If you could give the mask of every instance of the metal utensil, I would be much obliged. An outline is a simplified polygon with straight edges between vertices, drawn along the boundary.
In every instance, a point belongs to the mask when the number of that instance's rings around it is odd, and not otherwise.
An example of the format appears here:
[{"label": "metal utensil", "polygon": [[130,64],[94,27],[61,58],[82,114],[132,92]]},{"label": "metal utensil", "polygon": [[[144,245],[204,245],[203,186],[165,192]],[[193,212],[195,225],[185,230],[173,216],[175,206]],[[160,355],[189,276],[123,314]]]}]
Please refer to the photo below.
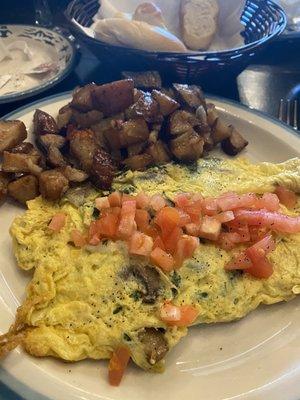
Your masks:
[{"label": "metal utensil", "polygon": [[298,130],[298,100],[282,99],[280,101],[279,111],[278,116],[279,120],[291,126],[293,129]]}]

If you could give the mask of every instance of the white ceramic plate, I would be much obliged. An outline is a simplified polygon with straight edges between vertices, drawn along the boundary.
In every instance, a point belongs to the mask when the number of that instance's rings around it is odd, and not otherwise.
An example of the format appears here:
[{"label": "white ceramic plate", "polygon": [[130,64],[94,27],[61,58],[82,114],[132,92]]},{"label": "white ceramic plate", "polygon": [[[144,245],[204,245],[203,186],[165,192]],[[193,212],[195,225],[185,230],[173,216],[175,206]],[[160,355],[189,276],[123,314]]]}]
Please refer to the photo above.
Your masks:
[{"label": "white ceramic plate", "polygon": [[[160,375],[146,373],[131,365],[120,387],[112,389],[107,382],[107,362],[87,361],[69,364],[50,358],[37,359],[29,356],[19,349],[12,352],[1,364],[0,379],[6,386],[0,386],[0,392],[5,400],[9,398],[7,386],[16,394],[20,395],[27,400],[51,399],[56,400],[167,400],[196,400],[200,399],[211,400],[247,399],[268,400],[300,400],[300,297],[289,303],[260,308],[239,322],[209,326],[194,327],[167,358],[166,372]],[[276,121],[236,104],[218,99],[212,99],[222,114],[244,134],[250,143],[245,155],[254,161],[280,162],[296,156],[300,156],[300,140],[292,130]],[[0,243],[0,331],[5,332],[13,321],[16,309],[24,297],[24,288],[30,277],[17,268],[12,253],[11,241],[8,232],[8,227],[15,216],[24,211],[7,202],[0,210],[0,224],[1,228]],[[39,108],[55,116],[60,107],[66,104],[71,95],[63,94],[29,106],[9,115],[9,119],[22,119],[30,130],[34,109]]]}]

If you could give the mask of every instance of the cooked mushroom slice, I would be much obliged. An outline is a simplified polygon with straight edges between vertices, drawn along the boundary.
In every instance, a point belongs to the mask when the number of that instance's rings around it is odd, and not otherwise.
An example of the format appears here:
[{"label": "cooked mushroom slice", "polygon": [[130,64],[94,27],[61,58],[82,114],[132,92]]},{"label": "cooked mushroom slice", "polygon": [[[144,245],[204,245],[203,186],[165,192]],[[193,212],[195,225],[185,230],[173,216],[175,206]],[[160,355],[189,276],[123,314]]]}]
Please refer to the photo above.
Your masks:
[{"label": "cooked mushroom slice", "polygon": [[0,120],[0,154],[4,151],[9,150],[18,145],[27,138],[27,131],[25,126],[23,122],[16,120],[8,121]]},{"label": "cooked mushroom slice", "polygon": [[188,162],[192,162],[197,160],[203,155],[204,143],[203,138],[198,135],[193,129],[189,129],[191,130],[182,135],[177,137],[170,142],[170,147],[171,151],[176,158],[181,161]]},{"label": "cooked mushroom slice", "polygon": [[201,124],[197,117],[193,114],[189,112],[182,110],[177,110],[170,116],[168,129],[170,134],[173,135],[179,135],[188,131],[192,128]]},{"label": "cooked mushroom slice", "polygon": [[206,104],[203,92],[199,86],[182,84],[173,84],[173,86],[178,96],[179,100],[179,101],[183,106],[187,106],[192,109],[195,110],[201,105],[203,105],[206,110]]},{"label": "cooked mushroom slice", "polygon": [[212,128],[212,138],[215,144],[217,144],[230,137],[232,133],[232,128],[225,123],[219,118],[217,118],[213,127]]},{"label": "cooked mushroom slice", "polygon": [[85,172],[78,169],[72,167],[68,165],[68,166],[59,169],[60,172],[71,182],[76,182],[80,183],[84,181],[88,178],[88,174],[85,173]]},{"label": "cooked mushroom slice", "polygon": [[71,154],[78,160],[81,168],[86,172],[90,172],[93,162],[93,158],[95,153],[99,146],[97,145],[94,132],[90,130],[73,130],[69,137]]},{"label": "cooked mushroom slice", "polygon": [[150,145],[147,149],[147,153],[151,155],[155,164],[163,164],[168,163],[171,159],[171,157],[167,147],[165,143],[164,143],[160,140],[158,140],[158,141]]},{"label": "cooked mushroom slice", "polygon": [[128,107],[132,105],[134,101],[134,86],[132,80],[121,80],[95,87],[93,91],[93,97],[96,107],[94,107],[102,112],[106,116],[112,116],[120,112],[125,111]]},{"label": "cooked mushroom slice", "polygon": [[78,110],[73,110],[72,117],[72,121],[80,127],[83,128],[88,128],[95,124],[99,123],[103,118],[103,113],[100,111],[96,110],[92,110],[85,113],[77,111]]},{"label": "cooked mushroom slice", "polygon": [[44,134],[46,135],[39,136],[36,141],[37,141],[37,143],[42,149],[47,150],[50,146],[53,147],[60,149],[65,145],[66,141],[67,140],[63,137],[59,135],[53,134]]},{"label": "cooked mushroom slice", "polygon": [[0,201],[2,204],[3,200],[5,200],[7,192],[7,189],[9,181],[9,177],[4,172],[0,171]]},{"label": "cooked mushroom slice", "polygon": [[144,346],[144,350],[147,360],[149,364],[154,365],[158,362],[162,360],[168,352],[169,348],[168,343],[163,332],[157,329],[153,328],[146,328],[139,332],[138,337],[141,342]]},{"label": "cooked mushroom slice", "polygon": [[59,200],[62,196],[67,190],[69,186],[69,183],[65,176],[60,172],[56,170],[49,170],[41,173],[39,177],[39,189],[43,197],[48,200],[52,201]]},{"label": "cooked mushroom slice", "polygon": [[87,112],[95,108],[94,105],[92,93],[97,86],[93,83],[91,83],[81,88],[77,88],[73,93],[73,98],[70,104],[71,107],[81,112]]},{"label": "cooked mushroom slice", "polygon": [[162,120],[162,115],[160,114],[159,105],[157,101],[153,98],[149,92],[144,92],[140,97],[137,102],[136,102],[126,110],[126,119],[144,118],[148,123],[151,123]]},{"label": "cooked mushroom slice", "polygon": [[111,188],[112,183],[116,169],[112,159],[111,155],[102,149],[98,149],[95,153],[93,158],[92,167],[90,171],[92,181],[95,185],[101,189],[107,190]]},{"label": "cooked mushroom slice", "polygon": [[153,160],[152,156],[149,154],[139,154],[141,155],[136,155],[128,158],[123,161],[123,164],[128,168],[134,171],[135,170],[145,170],[148,166],[152,164]]},{"label": "cooked mushroom slice", "polygon": [[162,87],[162,83],[160,75],[157,71],[134,72],[130,71],[123,71],[122,74],[124,78],[128,79],[132,79],[135,87],[143,89],[159,89]]},{"label": "cooked mushroom slice", "polygon": [[23,142],[18,145],[10,150],[9,152],[12,153],[30,154],[35,153],[33,152],[37,150],[35,150],[33,144],[29,142]]},{"label": "cooked mushroom slice", "polygon": [[72,113],[73,111],[69,104],[60,109],[57,118],[56,122],[59,130],[60,130],[65,127],[70,123],[72,117]]},{"label": "cooked mushroom slice", "polygon": [[52,145],[49,146],[47,153],[47,161],[50,166],[55,168],[59,167],[63,167],[67,165],[67,163],[62,154],[60,150],[56,147]]},{"label": "cooked mushroom slice", "polygon": [[15,173],[32,173],[35,175],[41,172],[43,170],[38,166],[40,159],[40,155],[35,154],[12,153],[4,151],[3,158],[2,169],[4,172]]},{"label": "cooked mushroom slice", "polygon": [[55,120],[52,116],[45,112],[41,110],[37,109],[34,114],[33,118],[34,132],[35,135],[53,134],[57,134],[59,130]]},{"label": "cooked mushroom slice", "polygon": [[231,130],[232,130],[231,136],[226,139],[222,141],[222,148],[225,153],[229,155],[234,156],[241,152],[248,144],[249,142],[245,139],[242,136],[235,128],[231,126]]},{"label": "cooked mushroom slice", "polygon": [[160,91],[154,90],[152,92],[152,97],[158,102],[159,106],[160,113],[164,116],[168,116],[180,107],[180,104],[175,100]]},{"label": "cooked mushroom slice", "polygon": [[8,186],[8,194],[15,199],[21,203],[26,205],[26,202],[35,198],[39,195],[39,186],[37,177],[31,175],[27,175],[9,183]]},{"label": "cooked mushroom slice", "polygon": [[153,304],[159,295],[160,290],[161,286],[160,280],[160,276],[158,272],[155,268],[145,265],[134,264],[129,266],[124,272],[125,279],[129,279],[130,277],[134,277],[137,281],[141,283],[142,286],[141,291],[142,298],[144,303]]},{"label": "cooked mushroom slice", "polygon": [[211,103],[208,103],[207,106],[207,121],[210,127],[212,127],[216,124],[215,123],[219,116],[217,111],[215,105]]}]

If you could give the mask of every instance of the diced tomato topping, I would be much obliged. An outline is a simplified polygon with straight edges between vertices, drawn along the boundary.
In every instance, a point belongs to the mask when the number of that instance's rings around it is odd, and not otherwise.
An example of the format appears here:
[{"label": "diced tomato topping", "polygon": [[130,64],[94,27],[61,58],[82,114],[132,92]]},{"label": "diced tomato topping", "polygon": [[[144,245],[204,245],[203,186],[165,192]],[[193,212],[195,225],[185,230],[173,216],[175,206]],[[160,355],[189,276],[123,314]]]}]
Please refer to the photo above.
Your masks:
[{"label": "diced tomato topping", "polygon": [[184,208],[190,204],[191,195],[188,193],[181,193],[183,194],[178,194],[174,199],[174,203],[175,203],[177,207],[181,208],[185,209]]},{"label": "diced tomato topping", "polygon": [[168,272],[172,271],[174,268],[174,260],[171,254],[168,253],[158,247],[157,247],[152,250],[150,257],[151,261],[157,266],[163,270],[163,271]]},{"label": "diced tomato topping", "polygon": [[288,208],[293,208],[296,206],[297,202],[297,195],[292,191],[288,189],[283,186],[278,186],[275,191],[275,192],[278,197],[280,202]]},{"label": "diced tomato topping", "polygon": [[225,194],[221,196],[218,200],[218,205],[222,211],[230,211],[235,210],[239,208],[249,208],[253,206],[255,206],[257,199],[256,195],[252,193],[242,195],[238,195],[233,193],[228,193],[230,194]]},{"label": "diced tomato topping", "polygon": [[160,310],[160,317],[162,321],[169,325],[181,327],[186,326],[193,324],[197,318],[199,314],[197,310],[194,306],[189,305],[185,306],[180,306],[180,307],[173,305],[170,303],[165,303]]},{"label": "diced tomato topping", "polygon": [[253,265],[250,259],[246,254],[245,252],[242,252],[231,261],[227,264],[225,265],[225,269],[228,270],[242,270],[247,269],[253,266]]},{"label": "diced tomato topping", "polygon": [[159,236],[157,236],[154,241],[153,245],[153,249],[157,248],[157,247],[165,251],[166,251],[166,249],[163,241],[161,237]]},{"label": "diced tomato topping", "polygon": [[111,206],[109,201],[108,197],[100,197],[95,200],[95,207],[99,210],[106,209],[104,208],[109,208]]},{"label": "diced tomato topping", "polygon": [[162,209],[162,208],[166,206],[166,202],[164,198],[160,195],[155,195],[151,197],[149,204],[150,207],[154,209],[152,210],[158,211]]},{"label": "diced tomato topping", "polygon": [[208,197],[203,200],[202,208],[205,215],[211,216],[215,215],[218,211],[219,207],[217,199],[212,198]]},{"label": "diced tomato topping", "polygon": [[201,225],[201,231],[199,236],[203,238],[215,241],[217,240],[220,234],[221,230],[221,224],[218,220],[213,217],[209,217],[207,215],[203,217]]},{"label": "diced tomato topping", "polygon": [[98,230],[97,233],[103,238],[115,239],[117,231],[118,227],[118,221],[119,219],[117,215],[112,214],[108,214],[100,218],[97,222],[97,226]]},{"label": "diced tomato topping", "polygon": [[135,213],[135,219],[137,226],[138,230],[145,232],[148,227],[149,227],[150,217],[149,213],[145,210],[137,209]]},{"label": "diced tomato topping", "polygon": [[184,227],[187,224],[191,223],[191,219],[190,215],[183,210],[182,209],[178,209],[179,214],[180,216],[179,225],[180,227]]},{"label": "diced tomato topping", "polygon": [[264,257],[256,261],[256,262],[253,266],[247,269],[247,272],[253,276],[260,279],[266,279],[270,277],[273,273],[273,267],[269,260],[265,257]]},{"label": "diced tomato topping", "polygon": [[265,209],[269,211],[278,211],[280,207],[279,203],[279,199],[277,195],[275,194],[270,193],[266,193],[261,197],[263,198],[258,199],[256,203],[256,207],[255,208],[261,209]]},{"label": "diced tomato topping", "polygon": [[129,239],[131,235],[132,235],[136,228],[135,217],[136,207],[136,203],[133,199],[128,201],[123,201],[121,211],[121,213],[119,225],[117,233],[117,236],[123,239]]},{"label": "diced tomato topping", "polygon": [[264,227],[268,228],[272,230],[284,233],[300,233],[300,217],[291,217],[279,213],[262,210],[255,211],[245,210],[237,210],[235,213],[236,220],[247,223],[248,225]]},{"label": "diced tomato topping", "polygon": [[136,196],[131,195],[124,193],[122,195],[122,203],[130,201],[135,201],[136,203]]},{"label": "diced tomato topping", "polygon": [[199,239],[188,235],[184,235],[178,240],[174,254],[174,258],[176,267],[180,267],[185,259],[192,257],[196,249],[199,245]]},{"label": "diced tomato topping", "polygon": [[190,216],[192,224],[193,223],[199,223],[201,219],[202,211],[202,206],[198,205],[195,203],[184,208],[184,211]]},{"label": "diced tomato topping", "polygon": [[148,195],[142,192],[138,194],[135,199],[136,199],[137,208],[143,209],[148,207],[149,206],[150,198]]},{"label": "diced tomato topping", "polygon": [[129,244],[129,252],[132,254],[144,256],[149,256],[153,248],[153,239],[150,237],[140,232],[136,231],[131,237]]},{"label": "diced tomato topping", "polygon": [[250,240],[252,242],[257,242],[267,235],[267,228],[262,228],[254,226],[250,226],[249,228]]},{"label": "diced tomato topping", "polygon": [[85,236],[78,230],[77,231],[76,229],[71,231],[71,239],[76,247],[80,248],[85,246],[87,244],[87,240]]},{"label": "diced tomato topping", "polygon": [[149,225],[149,227],[143,232],[146,234],[151,237],[155,240],[160,234],[160,233],[157,227],[153,226],[154,225]]},{"label": "diced tomato topping", "polygon": [[228,251],[233,249],[236,245],[235,243],[230,240],[227,233],[222,232],[219,237],[218,240],[217,244],[224,250]]},{"label": "diced tomato topping", "polygon": [[271,235],[268,235],[261,240],[250,247],[245,251],[246,255],[250,258],[253,264],[256,264],[257,261],[264,257],[276,248],[276,245]]},{"label": "diced tomato topping", "polygon": [[168,235],[173,229],[179,225],[180,219],[180,215],[177,209],[170,207],[164,207],[158,212],[156,217],[155,220],[156,224],[160,227],[163,233],[163,235]]},{"label": "diced tomato topping", "polygon": [[215,215],[214,214],[214,218],[218,220],[218,221],[222,223],[226,223],[234,220],[235,217],[233,212],[231,211],[225,211]]},{"label": "diced tomato topping", "polygon": [[96,245],[100,244],[101,240],[98,234],[96,234],[92,236],[89,240],[89,244],[94,246],[98,246]]},{"label": "diced tomato topping", "polygon": [[58,233],[65,225],[66,221],[66,214],[62,213],[56,213],[52,218],[48,226],[48,228],[54,232]]},{"label": "diced tomato topping", "polygon": [[109,382],[112,386],[117,386],[119,385],[121,381],[127,366],[130,359],[130,352],[128,348],[124,346],[121,346],[116,349],[113,353],[111,358],[109,362],[108,372],[108,376]]},{"label": "diced tomato topping", "polygon": [[192,236],[199,237],[201,232],[201,225],[199,224],[194,223],[190,223],[185,226],[185,230],[187,234]]},{"label": "diced tomato topping", "polygon": [[122,201],[122,194],[119,192],[118,191],[111,193],[108,197],[108,202],[109,200],[110,207],[121,207]]},{"label": "diced tomato topping", "polygon": [[166,249],[166,251],[171,252],[169,253],[173,254],[176,248],[176,246],[183,233],[182,229],[178,227],[175,227],[171,232],[165,235],[163,234],[162,238]]}]

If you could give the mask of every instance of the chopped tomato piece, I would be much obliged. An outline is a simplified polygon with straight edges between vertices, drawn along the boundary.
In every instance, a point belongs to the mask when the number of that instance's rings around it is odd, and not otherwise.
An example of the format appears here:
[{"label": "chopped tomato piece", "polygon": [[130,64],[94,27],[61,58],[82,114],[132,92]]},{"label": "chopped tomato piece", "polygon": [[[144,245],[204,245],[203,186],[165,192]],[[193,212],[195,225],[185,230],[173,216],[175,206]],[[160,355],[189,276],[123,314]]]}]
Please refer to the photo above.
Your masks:
[{"label": "chopped tomato piece", "polygon": [[150,207],[154,209],[152,210],[158,211],[162,209],[162,208],[166,206],[166,202],[164,198],[160,195],[155,195],[151,197],[149,204]]},{"label": "chopped tomato piece", "polygon": [[133,254],[144,256],[149,256],[153,248],[153,239],[150,237],[140,232],[136,231],[137,232],[134,232],[130,240],[129,247],[129,251],[132,255]]},{"label": "chopped tomato piece", "polygon": [[204,199],[203,204],[203,213],[206,215],[212,216],[216,214],[217,213],[219,208],[217,199],[216,199],[208,197]]},{"label": "chopped tomato piece", "polygon": [[280,202],[288,208],[293,208],[296,206],[297,202],[297,195],[292,191],[288,189],[283,186],[278,186],[275,191],[275,192],[278,197]]},{"label": "chopped tomato piece", "polygon": [[101,240],[98,234],[96,234],[92,236],[89,240],[89,244],[93,246],[97,246],[101,241]]},{"label": "chopped tomato piece", "polygon": [[130,359],[130,352],[128,348],[124,346],[119,346],[113,353],[109,363],[108,372],[109,383],[113,386],[117,386],[119,385],[121,381],[127,366]]},{"label": "chopped tomato piece", "polygon": [[277,195],[272,193],[266,193],[261,197],[263,198],[258,199],[256,203],[256,208],[263,209],[265,209],[269,211],[278,211],[279,209],[279,199]]},{"label": "chopped tomato piece", "polygon": [[264,210],[255,211],[245,210],[238,210],[235,212],[235,216],[238,221],[244,222],[252,226],[256,226],[265,227],[270,229],[276,231],[284,233],[300,233],[300,217],[292,217],[275,212],[272,212]]},{"label": "chopped tomato piece", "polygon": [[184,210],[190,217],[192,223],[199,223],[201,219],[202,211],[202,205],[201,205],[194,203],[184,208]]},{"label": "chopped tomato piece", "polygon": [[176,267],[181,267],[184,260],[189,258],[193,256],[194,252],[199,245],[199,240],[198,238],[187,235],[183,235],[178,241],[174,255],[175,263]]},{"label": "chopped tomato piece", "polygon": [[98,234],[103,238],[108,238],[112,239],[115,238],[117,232],[118,226],[118,221],[119,219],[117,215],[112,214],[108,214],[100,218],[97,222]]},{"label": "chopped tomato piece", "polygon": [[161,237],[159,236],[157,236],[154,241],[153,245],[153,249],[157,248],[157,247],[165,251],[166,251],[166,249],[163,241]]},{"label": "chopped tomato piece", "polygon": [[275,249],[276,245],[271,235],[268,235],[261,240],[250,247],[245,251],[246,255],[250,258],[253,264],[254,264],[262,258],[263,258],[268,254]]},{"label": "chopped tomato piece", "polygon": [[245,223],[240,222],[233,220],[234,221],[230,221],[226,226],[229,228],[229,232],[232,233],[238,234],[240,236],[238,241],[236,241],[236,243],[240,243],[249,242],[251,238],[250,239],[250,234],[248,225]]},{"label": "chopped tomato piece", "polygon": [[165,303],[161,308],[160,312],[160,316],[162,320],[168,324],[168,325],[181,327],[186,326],[193,324],[197,318],[199,314],[197,310],[194,306],[189,305],[185,306],[180,306],[180,307],[173,305],[170,303]]},{"label": "chopped tomato piece", "polygon": [[153,226],[154,225],[150,225],[145,229],[144,233],[153,238],[154,239],[156,239],[160,234],[160,233],[157,227]]},{"label": "chopped tomato piece", "polygon": [[253,265],[250,259],[246,254],[245,252],[242,252],[232,260],[229,263],[225,265],[225,269],[228,270],[242,270],[247,269],[253,266]]},{"label": "chopped tomato piece", "polygon": [[249,228],[250,240],[252,242],[257,242],[267,235],[267,231],[268,232],[266,228],[262,228],[254,226],[250,226]]},{"label": "chopped tomato piece", "polygon": [[177,243],[181,237],[183,233],[182,229],[178,227],[175,227],[171,232],[165,235],[163,233],[162,238],[162,239],[164,243],[166,250],[172,254],[173,254],[176,248]]},{"label": "chopped tomato piece", "polygon": [[80,248],[85,246],[87,244],[87,240],[85,236],[78,230],[77,231],[76,229],[71,231],[71,239],[76,247]]},{"label": "chopped tomato piece", "polygon": [[156,224],[160,227],[164,235],[168,235],[173,229],[179,225],[180,219],[180,215],[177,209],[170,207],[165,207],[159,211],[155,219]]},{"label": "chopped tomato piece", "polygon": [[179,226],[182,227],[191,222],[191,218],[190,215],[181,209],[177,209],[179,213],[180,217]]},{"label": "chopped tomato piece", "polygon": [[123,201],[121,211],[121,213],[119,225],[117,233],[118,237],[119,237],[123,239],[129,239],[132,234],[136,228],[135,218],[136,206],[136,202],[132,200],[128,200],[130,201]]},{"label": "chopped tomato piece", "polygon": [[190,204],[191,194],[187,193],[181,193],[183,194],[179,194],[174,198],[174,202],[178,208],[184,208]]},{"label": "chopped tomato piece", "polygon": [[221,224],[218,220],[213,217],[209,217],[207,215],[203,217],[201,225],[201,231],[199,236],[210,240],[215,241],[217,240],[220,234],[221,230]]},{"label": "chopped tomato piece", "polygon": [[237,245],[231,241],[228,237],[228,233],[221,232],[220,236],[219,236],[217,244],[224,250],[228,251],[233,249],[233,248]]},{"label": "chopped tomato piece", "polygon": [[192,236],[199,237],[201,232],[201,225],[199,224],[194,223],[190,223],[185,226],[185,230],[187,234]]},{"label": "chopped tomato piece", "polygon": [[247,269],[247,272],[253,276],[260,279],[266,279],[270,277],[273,273],[273,267],[269,260],[265,257],[264,257],[260,259],[253,265],[253,266]]},{"label": "chopped tomato piece", "polygon": [[149,213],[145,210],[137,209],[135,213],[135,219],[137,226],[138,229],[143,232],[149,227],[150,217]]},{"label": "chopped tomato piece", "polygon": [[65,226],[66,220],[66,214],[62,213],[56,213],[52,218],[48,226],[51,231],[59,233],[58,232]]},{"label": "chopped tomato piece", "polygon": [[218,221],[222,223],[226,223],[234,220],[235,217],[233,212],[231,211],[226,211],[215,215],[214,218],[218,220]]},{"label": "chopped tomato piece", "polygon": [[148,195],[142,192],[138,194],[135,199],[136,199],[137,208],[143,209],[148,207],[149,206],[150,198]]},{"label": "chopped tomato piece", "polygon": [[111,214],[115,215],[119,217],[121,212],[121,208],[119,207],[109,207],[111,208],[102,209],[101,212],[101,216],[105,216]]},{"label": "chopped tomato piece", "polygon": [[136,203],[136,198],[135,196],[124,193],[122,195],[122,203],[130,201],[135,201]]},{"label": "chopped tomato piece", "polygon": [[122,193],[116,191],[112,193],[108,196],[108,202],[109,200],[110,207],[121,207],[122,201]]},{"label": "chopped tomato piece", "polygon": [[108,197],[100,197],[95,200],[95,206],[98,210],[102,210],[103,209],[108,208],[110,207],[110,203]]},{"label": "chopped tomato piece", "polygon": [[169,272],[173,270],[174,268],[174,260],[171,254],[168,253],[158,247],[156,247],[151,253],[150,258],[153,263],[164,271]]},{"label": "chopped tomato piece", "polygon": [[255,205],[257,201],[257,197],[255,194],[251,193],[240,195],[240,196],[234,193],[228,193],[230,194],[225,194],[220,197],[217,201],[218,205],[222,211],[230,211],[235,210],[239,208],[249,208]]}]

